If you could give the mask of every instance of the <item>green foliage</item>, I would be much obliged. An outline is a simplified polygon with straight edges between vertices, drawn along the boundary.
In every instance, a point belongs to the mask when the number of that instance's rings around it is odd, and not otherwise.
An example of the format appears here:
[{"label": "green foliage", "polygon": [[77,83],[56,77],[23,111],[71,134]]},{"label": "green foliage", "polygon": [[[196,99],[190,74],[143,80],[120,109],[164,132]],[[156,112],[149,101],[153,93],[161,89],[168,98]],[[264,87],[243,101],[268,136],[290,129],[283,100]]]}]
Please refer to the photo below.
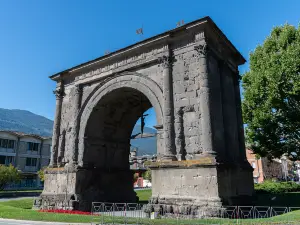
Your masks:
[{"label": "green foliage", "polygon": [[0,165],[0,191],[3,190],[6,185],[10,183],[19,181],[20,179],[20,175],[19,171],[15,167],[11,165],[7,166],[3,165]]},{"label": "green foliage", "polygon": [[152,179],[151,170],[149,169],[142,175],[145,180],[149,180],[151,182]]},{"label": "green foliage", "polygon": [[152,162],[150,161],[145,161],[144,164],[145,167],[149,166]]},{"label": "green foliage", "polygon": [[136,173],[133,175],[134,179],[134,183],[138,180],[139,176],[138,173]]},{"label": "green foliage", "polygon": [[44,170],[47,168],[45,167],[41,169],[38,171],[39,180],[40,179],[43,183],[44,181]]},{"label": "green foliage", "polygon": [[277,194],[291,192],[296,192],[300,191],[300,185],[294,182],[273,182],[269,180],[259,184],[255,184],[255,189],[256,193],[266,193]]},{"label": "green foliage", "polygon": [[272,31],[270,36],[266,38],[265,42],[257,47],[250,55],[250,70],[244,74],[242,78],[244,93],[244,99],[242,104],[244,121],[247,125],[246,130],[246,135],[247,145],[257,154],[263,157],[273,158],[281,156],[286,153],[291,159],[294,151],[297,155],[294,159],[300,158],[300,62],[300,25],[299,28],[287,24],[280,27],[275,27]]}]

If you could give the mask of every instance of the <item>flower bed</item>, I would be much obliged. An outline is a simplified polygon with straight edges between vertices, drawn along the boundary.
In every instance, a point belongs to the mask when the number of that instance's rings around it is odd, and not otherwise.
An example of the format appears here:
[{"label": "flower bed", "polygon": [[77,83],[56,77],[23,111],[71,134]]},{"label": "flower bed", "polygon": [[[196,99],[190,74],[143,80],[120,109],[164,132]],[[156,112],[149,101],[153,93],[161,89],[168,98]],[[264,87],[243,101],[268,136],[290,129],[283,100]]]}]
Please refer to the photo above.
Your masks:
[{"label": "flower bed", "polygon": [[60,209],[56,209],[54,210],[39,210],[39,212],[57,213],[72,214],[87,215],[92,215],[92,213],[90,212],[86,212],[74,210],[66,210]]}]

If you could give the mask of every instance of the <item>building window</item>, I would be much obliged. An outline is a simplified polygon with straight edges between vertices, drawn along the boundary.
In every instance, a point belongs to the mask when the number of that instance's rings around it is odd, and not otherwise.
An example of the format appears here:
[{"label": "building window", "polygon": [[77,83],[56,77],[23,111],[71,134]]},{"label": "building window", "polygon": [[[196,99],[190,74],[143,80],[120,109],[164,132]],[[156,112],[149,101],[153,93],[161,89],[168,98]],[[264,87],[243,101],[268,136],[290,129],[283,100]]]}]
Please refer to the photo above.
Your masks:
[{"label": "building window", "polygon": [[8,165],[15,163],[14,162],[14,157],[12,156],[6,156],[6,159],[5,164]]},{"label": "building window", "polygon": [[254,162],[252,162],[252,166],[255,170],[256,166],[256,163]]},{"label": "building window", "polygon": [[0,139],[0,148],[9,148],[13,149],[15,144],[15,141],[13,140],[4,139]]},{"label": "building window", "polygon": [[1,147],[3,148],[7,148],[8,144],[8,140],[6,139],[2,139],[1,142]]},{"label": "building window", "polygon": [[28,142],[28,151],[38,151],[39,145],[39,143]]},{"label": "building window", "polygon": [[0,156],[0,164],[4,165],[5,164],[6,156]]},{"label": "building window", "polygon": [[8,143],[8,148],[13,149],[14,149],[15,143],[15,141],[13,140],[9,140]]},{"label": "building window", "polygon": [[37,159],[35,158],[26,158],[26,166],[36,167],[37,163]]},{"label": "building window", "polygon": [[0,164],[5,165],[9,165],[14,163],[14,157],[12,156],[0,156]]}]

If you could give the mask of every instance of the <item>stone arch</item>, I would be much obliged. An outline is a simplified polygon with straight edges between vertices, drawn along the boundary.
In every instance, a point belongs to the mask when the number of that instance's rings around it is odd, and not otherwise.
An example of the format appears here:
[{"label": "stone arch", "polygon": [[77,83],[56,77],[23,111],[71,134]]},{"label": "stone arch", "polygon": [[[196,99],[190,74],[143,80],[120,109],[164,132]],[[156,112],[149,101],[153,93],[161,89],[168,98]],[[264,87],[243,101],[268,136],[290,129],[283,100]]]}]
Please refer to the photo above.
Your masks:
[{"label": "stone arch", "polygon": [[83,164],[83,158],[85,149],[84,142],[84,137],[87,126],[88,121],[92,112],[94,108],[103,97],[112,92],[121,88],[131,88],[136,90],[140,92],[146,96],[152,105],[156,113],[157,124],[162,125],[163,123],[163,95],[162,90],[156,82],[149,78],[141,74],[137,73],[129,73],[115,76],[104,83],[100,83],[95,89],[88,97],[84,103],[79,115],[80,117],[80,123],[78,139],[79,140],[78,153],[78,164],[82,166]]}]

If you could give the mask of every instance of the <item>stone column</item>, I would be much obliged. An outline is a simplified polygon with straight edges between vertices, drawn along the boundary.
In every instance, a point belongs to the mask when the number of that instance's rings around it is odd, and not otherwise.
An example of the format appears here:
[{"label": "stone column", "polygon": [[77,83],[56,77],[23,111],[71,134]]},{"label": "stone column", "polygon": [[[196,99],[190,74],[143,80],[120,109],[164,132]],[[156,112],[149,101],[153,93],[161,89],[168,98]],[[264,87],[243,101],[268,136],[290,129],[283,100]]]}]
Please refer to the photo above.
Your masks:
[{"label": "stone column", "polygon": [[75,86],[74,107],[75,107],[74,110],[73,125],[72,132],[71,140],[72,138],[71,157],[71,165],[76,165],[78,162],[78,150],[79,138],[78,140],[80,122],[79,119],[79,111],[80,113],[82,95],[83,89],[81,84]]},{"label": "stone column", "polygon": [[211,84],[209,76],[208,59],[208,53],[207,44],[204,38],[202,40],[197,42],[194,48],[197,52],[199,60],[200,72],[200,104],[201,124],[201,128],[202,132],[201,137],[201,142],[203,150],[203,156],[214,157],[216,154],[213,148],[213,137],[212,128],[211,105],[211,92],[210,88]]},{"label": "stone column", "polygon": [[176,133],[176,144],[177,154],[177,158],[179,161],[184,160],[185,160],[185,143],[184,128],[183,113],[184,115],[183,107],[181,107],[177,110],[176,115],[175,124],[177,132]]},{"label": "stone column", "polygon": [[162,158],[162,160],[172,161],[176,161],[176,156],[174,140],[174,112],[173,107],[174,109],[173,100],[173,86],[171,68],[170,68],[172,64],[172,59],[169,54],[168,56],[163,56],[159,58],[159,61],[163,67],[163,94],[164,98],[163,111],[163,117],[164,125],[163,123],[164,133],[164,154]]},{"label": "stone column", "polygon": [[57,165],[58,167],[62,167],[64,163],[63,160],[65,152],[65,142],[66,130],[63,130],[61,133],[59,140],[59,148],[57,160]]},{"label": "stone column", "polygon": [[58,149],[60,132],[61,118],[61,112],[63,96],[63,87],[61,83],[60,86],[60,87],[54,91],[54,93],[56,96],[56,110],[54,124],[53,128],[52,145],[52,149],[50,161],[50,167],[55,167],[57,162]]},{"label": "stone column", "polygon": [[159,124],[161,125],[155,125],[154,127],[157,131],[156,142],[157,140],[157,158],[160,159],[164,154],[164,141],[163,136],[164,134],[163,125]]}]

